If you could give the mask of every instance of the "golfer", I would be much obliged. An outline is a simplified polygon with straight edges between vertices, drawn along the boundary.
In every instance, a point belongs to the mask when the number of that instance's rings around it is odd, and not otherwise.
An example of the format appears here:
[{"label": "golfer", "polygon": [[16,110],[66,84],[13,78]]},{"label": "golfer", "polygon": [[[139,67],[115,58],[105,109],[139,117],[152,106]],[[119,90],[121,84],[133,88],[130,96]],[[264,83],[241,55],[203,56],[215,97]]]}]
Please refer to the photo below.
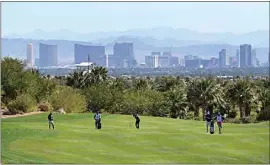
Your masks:
[{"label": "golfer", "polygon": [[50,114],[48,116],[49,126],[49,128],[50,130],[52,125],[53,129],[54,129],[53,115],[51,111]]},{"label": "golfer", "polygon": [[101,120],[101,116],[98,111],[97,111],[95,115],[94,116],[95,124],[95,128],[98,129],[98,125],[100,124]]},{"label": "golfer", "polygon": [[219,130],[219,134],[222,134],[221,130],[222,128],[222,124],[223,118],[221,114],[220,113],[219,111],[216,118],[217,122],[217,123]]},{"label": "golfer", "polygon": [[208,110],[205,117],[206,123],[206,125],[207,135],[208,133],[211,122],[212,118],[210,113]]},{"label": "golfer", "polygon": [[140,119],[138,115],[138,114],[133,114],[133,116],[136,120],[135,125],[138,130],[139,128]]}]

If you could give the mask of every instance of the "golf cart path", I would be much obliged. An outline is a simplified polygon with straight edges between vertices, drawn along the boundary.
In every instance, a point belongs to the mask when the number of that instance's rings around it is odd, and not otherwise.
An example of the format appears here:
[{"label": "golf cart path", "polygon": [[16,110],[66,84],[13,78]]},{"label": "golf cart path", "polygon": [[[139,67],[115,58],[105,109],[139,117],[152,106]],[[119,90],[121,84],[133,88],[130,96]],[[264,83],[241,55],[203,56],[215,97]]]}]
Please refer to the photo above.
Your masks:
[{"label": "golf cart path", "polygon": [[40,111],[36,112],[33,112],[21,114],[11,115],[5,115],[1,114],[1,118],[11,118],[20,117],[33,115],[42,113],[46,113],[45,112],[41,112]]}]

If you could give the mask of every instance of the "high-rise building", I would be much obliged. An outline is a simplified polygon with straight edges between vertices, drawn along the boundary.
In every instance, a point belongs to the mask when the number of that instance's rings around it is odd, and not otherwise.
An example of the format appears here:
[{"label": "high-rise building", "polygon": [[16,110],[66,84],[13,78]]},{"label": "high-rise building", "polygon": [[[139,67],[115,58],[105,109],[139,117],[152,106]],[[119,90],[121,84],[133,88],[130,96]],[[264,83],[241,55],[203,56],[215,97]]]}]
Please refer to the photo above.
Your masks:
[{"label": "high-rise building", "polygon": [[171,51],[164,51],[162,55],[164,56],[168,56],[171,57],[172,55]]},{"label": "high-rise building", "polygon": [[247,44],[243,44],[245,45],[240,45],[240,67],[243,68],[250,67],[252,66],[251,63],[252,62],[251,57],[252,56],[251,53],[252,55],[251,50],[252,50],[251,45]]},{"label": "high-rise building", "polygon": [[253,67],[257,67],[256,56],[256,49],[252,49],[251,58],[251,66]]},{"label": "high-rise building", "polygon": [[155,68],[159,67],[159,56],[158,55],[154,55],[152,56],[145,56],[145,61],[146,67],[151,68]]},{"label": "high-rise building", "polygon": [[113,49],[113,51],[114,57],[115,55],[118,60],[118,67],[119,67],[123,68],[124,66],[124,61],[129,61],[129,62],[126,63],[132,63],[134,62],[130,62],[130,61],[134,61],[134,50],[133,43],[129,43],[125,42],[122,43],[115,43]]},{"label": "high-rise building", "polygon": [[39,58],[35,58],[35,66],[39,66]]},{"label": "high-rise building", "polygon": [[185,66],[185,60],[181,58],[179,61],[179,65],[182,67]]},{"label": "high-rise building", "polygon": [[193,58],[193,56],[191,55],[185,55],[184,58],[184,60],[192,60]]},{"label": "high-rise building", "polygon": [[240,68],[238,67],[240,67],[240,53],[239,49],[237,49],[236,54],[236,67]]},{"label": "high-rise building", "polygon": [[151,52],[151,55],[154,56],[156,55],[159,56],[161,55],[161,52]]},{"label": "high-rise building", "polygon": [[201,63],[201,59],[199,57],[198,59],[186,60],[185,61],[185,67],[192,69],[200,68]]},{"label": "high-rise building", "polygon": [[201,64],[203,67],[204,68],[209,68],[211,65],[211,60],[205,59],[201,59]]},{"label": "high-rise building", "polygon": [[228,66],[229,64],[229,59],[227,54],[226,49],[222,49],[219,53],[219,66],[220,68],[224,68]]},{"label": "high-rise building", "polygon": [[159,67],[164,68],[168,68],[170,65],[170,57],[168,56],[159,56],[158,59]]},{"label": "high-rise building", "polygon": [[58,49],[57,45],[51,45],[40,43],[39,46],[39,65],[40,67],[57,66],[58,64]]},{"label": "high-rise building", "polygon": [[180,61],[179,62],[179,57],[173,56],[171,56],[170,59],[170,66],[174,67],[179,65]]},{"label": "high-rise building", "polygon": [[35,66],[34,65],[34,58],[33,45],[34,44],[30,43],[28,44],[27,45],[27,65],[31,67]]},{"label": "high-rise building", "polygon": [[83,62],[88,62],[89,59],[89,62],[93,62],[97,64],[95,65],[106,66],[106,65],[105,46],[95,46],[87,45],[75,44],[74,46],[74,50],[75,64],[79,64]]}]

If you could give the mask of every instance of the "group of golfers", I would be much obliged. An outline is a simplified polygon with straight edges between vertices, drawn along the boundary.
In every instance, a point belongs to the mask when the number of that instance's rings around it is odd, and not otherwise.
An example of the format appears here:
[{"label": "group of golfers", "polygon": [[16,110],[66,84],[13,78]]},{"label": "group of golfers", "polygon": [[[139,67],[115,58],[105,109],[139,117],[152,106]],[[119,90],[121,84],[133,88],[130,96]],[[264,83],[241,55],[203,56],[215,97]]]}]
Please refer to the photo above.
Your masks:
[{"label": "group of golfers", "polygon": [[[219,130],[219,134],[222,134],[221,129],[222,129],[222,125],[223,117],[220,113],[221,112],[218,112],[216,117],[212,118],[210,111],[207,111],[205,116],[206,124],[206,133],[210,132],[212,135],[214,132],[214,119],[215,121],[216,119]],[[95,128],[97,129],[101,129],[101,114],[97,111],[95,115],[94,116],[95,124]],[[51,129],[52,126],[53,130],[55,128],[53,120],[53,115],[50,111],[50,114],[48,116],[49,125],[49,129]],[[136,119],[135,126],[138,130],[139,128],[140,120],[140,116],[139,118],[138,114],[133,114],[132,116]]]},{"label": "group of golfers", "polygon": [[[95,115],[94,116],[95,124],[95,128],[97,129],[101,129],[101,114],[97,111]],[[49,129],[51,129],[52,126],[53,130],[55,128],[53,120],[54,120],[53,117],[53,115],[51,111],[50,114],[48,116],[49,125]],[[138,114],[133,114],[132,116],[136,119],[135,126],[138,130],[139,129],[140,119],[140,118]]]}]

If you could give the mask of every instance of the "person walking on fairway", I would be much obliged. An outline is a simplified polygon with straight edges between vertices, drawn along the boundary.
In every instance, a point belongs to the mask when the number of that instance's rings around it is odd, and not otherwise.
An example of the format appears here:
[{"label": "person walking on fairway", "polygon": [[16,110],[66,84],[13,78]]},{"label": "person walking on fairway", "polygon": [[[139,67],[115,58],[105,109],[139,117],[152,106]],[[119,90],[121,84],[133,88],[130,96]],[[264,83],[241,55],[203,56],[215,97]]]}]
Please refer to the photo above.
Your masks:
[{"label": "person walking on fairway", "polygon": [[210,113],[208,110],[205,117],[206,123],[207,135],[208,133],[211,122],[212,118]]},{"label": "person walking on fairway", "polygon": [[136,120],[135,125],[138,130],[139,128],[140,119],[138,115],[138,114],[133,114],[133,116]]},{"label": "person walking on fairway", "polygon": [[54,130],[54,128],[53,115],[51,111],[50,114],[48,116],[49,125],[49,129],[51,129],[51,125]]},{"label": "person walking on fairway", "polygon": [[98,111],[97,111],[95,115],[94,116],[95,124],[95,128],[98,129],[100,124],[101,124],[101,116]]},{"label": "person walking on fairway", "polygon": [[221,130],[222,128],[222,124],[223,118],[221,114],[220,113],[219,111],[216,118],[217,119],[217,123],[219,130],[219,134],[222,134]]}]

